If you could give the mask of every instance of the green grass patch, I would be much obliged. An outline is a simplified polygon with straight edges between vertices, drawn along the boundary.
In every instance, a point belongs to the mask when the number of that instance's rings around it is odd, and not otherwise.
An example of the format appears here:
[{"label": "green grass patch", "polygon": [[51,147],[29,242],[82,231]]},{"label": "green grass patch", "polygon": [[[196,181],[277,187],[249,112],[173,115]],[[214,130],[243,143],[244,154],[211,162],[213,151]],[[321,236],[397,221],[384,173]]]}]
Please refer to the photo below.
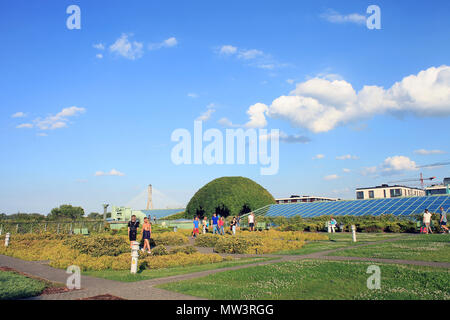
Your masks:
[{"label": "green grass patch", "polygon": [[423,235],[409,236],[394,242],[387,242],[356,248],[348,249],[332,253],[330,255],[363,257],[376,258],[413,260],[437,262],[450,262],[450,234],[433,234],[427,235]]},{"label": "green grass patch", "polygon": [[275,258],[243,258],[241,259],[237,259],[230,261],[208,264],[183,267],[177,267],[161,269],[146,270],[142,270],[135,274],[131,274],[129,270],[121,270],[117,271],[113,270],[95,271],[86,271],[82,273],[85,275],[123,282],[132,282],[152,279],[172,276],[185,274],[217,269],[236,266],[272,260]]},{"label": "green grass patch", "polygon": [[[305,244],[302,248],[293,250],[286,250],[278,252],[275,254],[298,255],[302,255],[317,252],[335,249],[342,248],[349,246],[356,245],[352,240],[352,233],[335,233],[333,234],[329,234],[329,240],[310,241]],[[408,237],[409,236],[405,234],[377,233],[357,233],[357,244],[360,243],[374,242],[388,239]]]},{"label": "green grass patch", "polygon": [[448,269],[384,264],[377,264],[381,269],[381,290],[372,290],[367,288],[367,279],[372,274],[367,274],[367,268],[372,264],[365,262],[347,262],[312,260],[301,260],[303,261],[287,262],[257,266],[237,270],[221,272],[197,279],[169,283],[157,286],[161,288],[208,299],[240,300],[289,299],[330,299],[334,300],[349,299],[363,300],[384,299],[425,299],[450,300],[450,274]]},{"label": "green grass patch", "polygon": [[10,271],[0,271],[0,300],[4,300],[17,299],[31,297],[38,295],[49,285],[43,281],[26,277],[26,276]]}]

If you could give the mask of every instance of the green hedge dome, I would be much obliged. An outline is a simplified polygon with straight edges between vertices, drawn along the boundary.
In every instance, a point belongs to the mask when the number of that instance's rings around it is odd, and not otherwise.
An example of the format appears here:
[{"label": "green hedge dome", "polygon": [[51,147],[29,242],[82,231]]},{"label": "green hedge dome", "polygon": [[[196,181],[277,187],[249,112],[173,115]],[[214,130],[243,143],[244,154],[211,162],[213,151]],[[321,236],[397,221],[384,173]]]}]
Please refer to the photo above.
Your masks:
[{"label": "green hedge dome", "polygon": [[266,205],[275,203],[273,196],[264,188],[252,180],[244,177],[224,177],[213,180],[199,189],[189,202],[186,209],[186,217],[193,217],[197,215],[211,217],[214,212],[224,217],[231,215],[235,216],[247,213],[262,207]]}]

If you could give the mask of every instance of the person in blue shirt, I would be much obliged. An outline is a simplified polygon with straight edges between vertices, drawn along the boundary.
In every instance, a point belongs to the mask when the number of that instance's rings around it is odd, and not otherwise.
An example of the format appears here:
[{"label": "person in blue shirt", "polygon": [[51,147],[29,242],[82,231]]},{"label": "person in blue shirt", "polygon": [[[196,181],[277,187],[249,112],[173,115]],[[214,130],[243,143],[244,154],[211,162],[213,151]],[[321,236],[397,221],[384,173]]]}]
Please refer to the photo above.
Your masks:
[{"label": "person in blue shirt", "polygon": [[196,238],[196,237],[199,233],[199,220],[198,216],[196,216],[193,222],[194,227],[193,230],[192,238]]},{"label": "person in blue shirt", "polygon": [[214,213],[212,217],[213,233],[214,234],[218,233],[218,221],[219,219],[215,213]]}]

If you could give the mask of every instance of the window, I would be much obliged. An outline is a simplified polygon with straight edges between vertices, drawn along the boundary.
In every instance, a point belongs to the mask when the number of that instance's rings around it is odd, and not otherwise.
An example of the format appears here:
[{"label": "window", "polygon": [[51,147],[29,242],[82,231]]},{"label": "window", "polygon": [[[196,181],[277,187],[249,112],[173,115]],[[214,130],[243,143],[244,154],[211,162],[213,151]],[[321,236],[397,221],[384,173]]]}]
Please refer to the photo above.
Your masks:
[{"label": "window", "polygon": [[400,189],[390,189],[390,196],[393,197],[401,197],[402,195],[402,190]]},{"label": "window", "polygon": [[384,196],[385,199],[386,197],[386,189],[383,190]]},{"label": "window", "polygon": [[374,191],[372,190],[370,191],[369,192],[369,198],[372,198],[373,200],[374,196]]},{"label": "window", "polygon": [[363,191],[359,191],[356,193],[357,199],[364,199],[364,195]]}]

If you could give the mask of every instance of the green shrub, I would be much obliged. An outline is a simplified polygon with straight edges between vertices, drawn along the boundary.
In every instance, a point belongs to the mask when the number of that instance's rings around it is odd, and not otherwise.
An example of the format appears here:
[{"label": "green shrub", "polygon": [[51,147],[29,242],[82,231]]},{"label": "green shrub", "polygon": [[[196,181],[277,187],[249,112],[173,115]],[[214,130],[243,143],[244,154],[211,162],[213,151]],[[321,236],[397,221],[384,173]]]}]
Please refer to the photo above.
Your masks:
[{"label": "green shrub", "polygon": [[216,234],[211,234],[207,233],[209,234],[200,234],[195,240],[195,245],[201,247],[214,247],[221,236],[220,236]]},{"label": "green shrub", "polygon": [[107,256],[117,256],[123,253],[130,251],[129,245],[124,237],[104,235],[100,236],[90,236],[77,235],[69,237],[63,243],[71,248],[77,250],[81,253],[90,255],[94,257]]},{"label": "green shrub", "polygon": [[156,234],[152,234],[152,238],[154,241],[156,246],[157,245],[181,245],[189,243],[189,239],[187,237],[180,233],[170,232],[163,232],[165,233]]},{"label": "green shrub", "polygon": [[249,248],[254,246],[258,246],[262,244],[262,240],[255,238],[245,238],[239,236],[235,237],[220,237],[216,243],[214,247],[214,251],[219,253],[223,253],[238,254],[248,253]]},{"label": "green shrub", "polygon": [[172,248],[169,253],[170,254],[174,254],[182,252],[182,253],[191,254],[198,252],[198,251],[195,247],[191,246],[179,246]]},{"label": "green shrub", "polygon": [[168,255],[169,253],[164,245],[159,245],[154,248],[153,247],[152,254],[155,256]]}]

